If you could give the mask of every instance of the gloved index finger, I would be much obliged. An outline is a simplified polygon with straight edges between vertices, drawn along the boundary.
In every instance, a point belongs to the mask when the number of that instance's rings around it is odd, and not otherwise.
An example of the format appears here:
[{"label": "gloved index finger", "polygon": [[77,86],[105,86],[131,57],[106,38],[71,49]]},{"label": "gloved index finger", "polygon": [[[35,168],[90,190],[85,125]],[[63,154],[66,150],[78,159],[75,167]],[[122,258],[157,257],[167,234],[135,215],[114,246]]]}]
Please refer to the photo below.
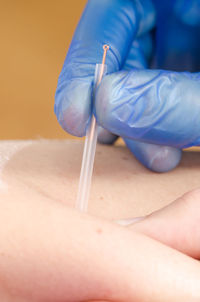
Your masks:
[{"label": "gloved index finger", "polygon": [[84,12],[74,35],[71,47],[78,42],[83,47],[85,43],[89,47],[95,48],[96,52],[94,52],[92,57],[88,57],[87,52],[85,59],[90,61],[94,59],[95,65],[101,57],[101,54],[98,49],[104,44],[109,44],[110,50],[111,61],[107,63],[110,70],[112,72],[120,68],[128,53],[134,37],[142,34],[152,28],[154,24],[154,11],[150,1],[146,0],[141,2],[132,0],[94,0],[88,2]]},{"label": "gloved index finger", "polygon": [[88,2],[76,30],[59,79],[56,95],[55,111],[58,119],[63,128],[74,135],[83,136],[91,113],[92,82],[96,63],[100,63],[102,55],[102,45],[106,43],[110,45],[110,50],[107,56],[108,73],[116,71],[120,69],[124,62],[128,53],[134,37],[150,29],[154,24],[154,9],[149,0],[138,1],[130,0],[93,0]]}]

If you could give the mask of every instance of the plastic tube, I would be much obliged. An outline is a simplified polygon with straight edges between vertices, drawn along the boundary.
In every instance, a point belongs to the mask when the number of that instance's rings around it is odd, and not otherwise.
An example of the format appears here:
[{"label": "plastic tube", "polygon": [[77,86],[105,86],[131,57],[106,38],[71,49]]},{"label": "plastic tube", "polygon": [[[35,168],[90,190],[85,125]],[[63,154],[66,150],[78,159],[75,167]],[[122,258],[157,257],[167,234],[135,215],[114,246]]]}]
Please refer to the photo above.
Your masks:
[{"label": "plastic tube", "polygon": [[[97,141],[98,129],[95,116],[93,115],[92,115],[90,124],[89,125],[86,134],[82,163],[79,183],[78,192],[75,208],[83,212],[87,212],[91,183],[92,176],[94,163],[95,154]],[[95,94],[96,90],[107,70],[107,66],[104,64],[97,64],[96,67],[95,71],[94,86],[94,101],[95,99]]]}]

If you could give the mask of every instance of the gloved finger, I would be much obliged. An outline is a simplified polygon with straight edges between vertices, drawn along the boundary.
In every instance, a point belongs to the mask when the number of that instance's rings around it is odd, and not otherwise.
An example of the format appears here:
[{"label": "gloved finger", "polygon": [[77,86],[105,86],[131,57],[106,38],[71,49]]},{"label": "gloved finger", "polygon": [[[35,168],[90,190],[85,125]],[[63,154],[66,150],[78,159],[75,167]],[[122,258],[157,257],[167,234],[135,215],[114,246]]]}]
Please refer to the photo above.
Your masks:
[{"label": "gloved finger", "polygon": [[157,172],[166,172],[171,170],[175,168],[179,163],[181,159],[182,154],[181,150],[173,147],[167,146],[158,145],[141,142],[130,139],[124,139],[125,142],[127,146],[138,160],[146,167],[151,170]]},{"label": "gloved finger", "polygon": [[[199,204],[200,194],[200,190],[196,189],[183,195],[174,202],[162,209],[151,214],[147,216],[143,219],[137,219],[136,224],[134,223],[130,228],[141,232],[150,237],[157,240],[194,258],[200,259],[200,230],[199,226],[200,218]],[[122,220],[119,224],[124,224],[126,223]],[[129,226],[131,222],[131,219],[129,219]]]},{"label": "gloved finger", "polygon": [[199,44],[200,36],[200,0],[195,0],[185,1],[179,0],[173,1],[154,1],[157,14],[157,25],[155,34],[156,48],[154,54],[153,64],[151,64],[151,68],[166,69],[168,70],[198,72],[200,69],[200,59],[199,55],[200,49],[200,42]]},{"label": "gloved finger", "polygon": [[102,54],[102,44],[108,43],[110,47],[107,57],[106,63],[108,67],[108,73],[119,70],[122,66],[125,60],[132,42],[136,37],[151,29],[154,25],[155,17],[154,8],[149,0],[136,1],[128,0],[90,0],[87,4],[74,36],[59,79],[55,99],[55,112],[59,122],[64,129],[74,135],[79,136],[84,136],[90,117],[92,108],[91,104],[92,94],[92,83],[94,75],[95,65],[101,62]]},{"label": "gloved finger", "polygon": [[145,69],[143,68],[148,68],[149,64],[150,59],[151,61],[153,47],[151,33],[146,33],[133,41],[128,55],[125,62],[122,69],[128,71],[136,68]]},{"label": "gloved finger", "polygon": [[98,127],[98,142],[102,144],[107,144],[111,145],[115,143],[114,142],[118,139],[118,136],[113,134],[107,130],[99,126]]},{"label": "gloved finger", "polygon": [[[152,50],[152,41],[150,33],[147,33],[138,38],[133,41],[130,50],[123,67],[124,70],[130,70],[136,67],[139,68],[147,68],[149,59],[151,58]],[[107,130],[99,126],[98,142],[105,144],[113,144],[116,140],[118,136],[117,136],[113,134]]]},{"label": "gloved finger", "polygon": [[182,22],[191,26],[199,26],[200,24],[200,1],[196,0],[192,0],[188,1],[177,0],[174,4],[174,11],[176,15]]},{"label": "gloved finger", "polygon": [[[166,172],[173,169],[179,164],[181,157],[181,150],[172,147],[166,146],[155,145],[141,142],[134,140],[128,139],[124,139],[127,146],[137,159],[145,166],[151,170],[157,172]],[[136,67],[141,68],[148,66],[148,60],[151,59],[152,49],[152,40],[149,33],[142,36],[139,40],[140,41],[136,40],[132,43],[134,44],[131,50],[128,58],[123,69],[130,70]]]},{"label": "gloved finger", "polygon": [[200,124],[199,120],[200,112],[200,104],[199,100],[200,90],[200,73],[196,73],[182,72],[183,73],[159,70],[136,70],[128,72],[122,71],[105,77],[97,91],[96,96],[95,108],[98,123],[108,130],[115,134],[126,138],[133,139],[153,144],[168,145],[179,149],[200,144]]}]

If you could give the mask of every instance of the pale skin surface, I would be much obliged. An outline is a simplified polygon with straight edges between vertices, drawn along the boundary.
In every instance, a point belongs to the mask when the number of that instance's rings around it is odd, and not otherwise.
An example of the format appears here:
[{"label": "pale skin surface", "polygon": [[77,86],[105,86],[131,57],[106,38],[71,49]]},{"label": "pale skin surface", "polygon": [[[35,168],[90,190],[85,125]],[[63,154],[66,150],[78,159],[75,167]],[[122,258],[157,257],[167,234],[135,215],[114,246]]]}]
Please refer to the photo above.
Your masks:
[{"label": "pale skin surface", "polygon": [[[43,302],[94,301],[94,300],[146,302],[165,302],[174,301],[187,302],[200,301],[200,263],[195,259],[200,259],[200,196],[199,189],[180,198],[184,193],[199,187],[200,171],[200,155],[196,152],[188,152],[184,154],[181,164],[177,169],[166,174],[157,174],[147,170],[135,160],[130,152],[123,147],[98,146],[95,163],[95,168],[89,210],[89,215],[79,213],[72,209],[75,203],[82,153],[83,144],[79,141],[38,141],[29,143],[17,142],[0,142],[0,158],[8,156],[10,160],[1,163],[0,203],[0,244],[0,300],[4,302]],[[180,199],[168,207],[149,216],[142,221],[127,227],[118,226],[115,220],[147,215],[171,203],[178,198]]]}]

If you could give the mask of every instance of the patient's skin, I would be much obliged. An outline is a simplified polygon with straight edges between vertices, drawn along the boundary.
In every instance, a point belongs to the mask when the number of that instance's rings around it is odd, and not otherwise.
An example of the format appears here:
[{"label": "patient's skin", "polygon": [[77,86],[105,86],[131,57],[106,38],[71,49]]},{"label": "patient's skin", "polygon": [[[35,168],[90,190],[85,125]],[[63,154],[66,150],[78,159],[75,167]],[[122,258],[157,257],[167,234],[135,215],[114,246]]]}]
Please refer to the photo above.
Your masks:
[{"label": "patient's skin", "polygon": [[[187,191],[198,187],[199,169],[200,162],[198,153],[185,153],[180,167],[167,174],[156,174],[147,170],[138,163],[125,147],[98,146],[95,167],[94,180],[88,213],[107,219],[100,219],[94,216],[81,214],[71,209],[75,204],[82,153],[83,143],[79,141],[37,141],[33,142],[0,142],[0,204],[0,243],[0,300],[6,302],[81,301],[102,300],[122,302],[167,301],[199,301],[200,275],[200,263],[191,257],[199,259],[199,232],[197,232],[199,217],[195,207],[199,205],[199,191],[188,196],[186,219],[190,212],[187,233],[178,224],[185,226],[185,211],[180,210],[184,204],[180,201],[163,213],[152,216],[137,224],[135,229],[128,229],[106,221],[145,215],[169,203]],[[169,221],[177,229],[180,242],[173,235],[174,228],[168,228]],[[160,217],[162,224],[162,229],[167,235],[164,239],[161,232],[153,232],[161,226]],[[168,243],[169,247],[158,242]],[[179,218],[177,224],[176,217],[178,212]]]},{"label": "patient's skin", "polygon": [[[146,215],[164,206],[177,198],[184,193],[200,186],[200,153],[191,151],[189,152],[184,152],[180,166],[173,171],[163,174],[159,174],[149,171],[138,162],[126,147],[122,146],[110,146],[98,145],[97,148],[88,213],[109,219],[119,219],[128,218]],[[29,195],[34,200],[35,196],[41,195],[58,202],[65,203],[74,208],[76,198],[80,171],[83,147],[83,141],[74,140],[60,141],[54,141],[41,140],[30,142],[0,142],[0,153],[6,155],[11,153],[10,159],[4,164],[0,175],[5,187],[3,190],[0,185],[0,198],[10,199]]]}]

